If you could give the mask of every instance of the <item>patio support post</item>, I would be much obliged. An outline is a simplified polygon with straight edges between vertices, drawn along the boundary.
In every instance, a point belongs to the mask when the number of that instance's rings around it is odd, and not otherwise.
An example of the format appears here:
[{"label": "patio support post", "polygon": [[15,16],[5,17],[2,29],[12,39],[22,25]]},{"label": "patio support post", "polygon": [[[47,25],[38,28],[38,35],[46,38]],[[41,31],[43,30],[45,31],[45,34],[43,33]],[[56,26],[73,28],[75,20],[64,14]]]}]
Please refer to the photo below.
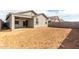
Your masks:
[{"label": "patio support post", "polygon": [[14,30],[15,28],[15,18],[12,14],[12,28],[10,29]]}]

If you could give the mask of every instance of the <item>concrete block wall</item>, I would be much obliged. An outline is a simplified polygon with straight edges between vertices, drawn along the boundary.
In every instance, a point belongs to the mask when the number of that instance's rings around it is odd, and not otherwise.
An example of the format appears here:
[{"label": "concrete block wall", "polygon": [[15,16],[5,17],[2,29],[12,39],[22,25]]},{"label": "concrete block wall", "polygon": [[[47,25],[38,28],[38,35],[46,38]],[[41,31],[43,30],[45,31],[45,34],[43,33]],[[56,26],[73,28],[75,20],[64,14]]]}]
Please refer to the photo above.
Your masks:
[{"label": "concrete block wall", "polygon": [[48,26],[51,27],[55,27],[68,28],[79,28],[79,22],[48,22]]}]

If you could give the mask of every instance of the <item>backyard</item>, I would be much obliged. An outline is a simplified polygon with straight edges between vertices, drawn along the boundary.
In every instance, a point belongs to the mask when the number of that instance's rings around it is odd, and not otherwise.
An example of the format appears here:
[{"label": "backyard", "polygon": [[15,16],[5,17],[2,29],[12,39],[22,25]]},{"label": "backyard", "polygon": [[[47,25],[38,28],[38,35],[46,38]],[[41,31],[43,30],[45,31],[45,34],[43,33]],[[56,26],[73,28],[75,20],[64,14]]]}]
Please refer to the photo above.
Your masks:
[{"label": "backyard", "polygon": [[13,31],[8,30],[6,31],[1,31],[0,34],[0,48],[18,48],[16,49],[21,48],[29,48],[34,49],[32,48],[36,49],[40,49],[38,48],[42,49],[42,48],[46,49],[51,48],[49,49],[55,48],[53,49],[57,48],[55,49],[60,48],[79,48],[79,43],[78,45],[79,41],[79,29],[75,29],[61,28],[53,28],[50,27],[46,28],[29,28],[17,29]]}]

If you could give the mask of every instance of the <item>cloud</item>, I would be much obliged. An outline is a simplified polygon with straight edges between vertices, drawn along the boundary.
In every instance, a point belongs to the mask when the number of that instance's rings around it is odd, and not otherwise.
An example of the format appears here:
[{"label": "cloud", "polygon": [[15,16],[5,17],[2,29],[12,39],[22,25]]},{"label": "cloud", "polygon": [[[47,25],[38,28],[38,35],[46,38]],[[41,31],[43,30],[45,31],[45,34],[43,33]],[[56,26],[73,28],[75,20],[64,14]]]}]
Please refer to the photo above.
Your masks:
[{"label": "cloud", "polygon": [[60,17],[61,18],[66,21],[79,21],[79,13],[77,9],[77,11],[75,10],[70,11],[72,10],[48,10],[48,15],[52,15],[55,16],[55,15]]}]

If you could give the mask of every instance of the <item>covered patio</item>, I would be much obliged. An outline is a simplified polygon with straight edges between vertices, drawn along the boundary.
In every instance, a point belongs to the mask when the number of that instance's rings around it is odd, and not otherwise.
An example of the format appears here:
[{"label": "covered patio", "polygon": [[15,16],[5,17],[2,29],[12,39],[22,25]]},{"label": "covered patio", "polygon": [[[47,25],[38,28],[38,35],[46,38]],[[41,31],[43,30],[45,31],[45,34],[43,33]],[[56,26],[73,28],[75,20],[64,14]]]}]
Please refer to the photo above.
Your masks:
[{"label": "covered patio", "polygon": [[11,28],[15,29],[18,28],[29,28],[33,27],[34,22],[33,24],[34,20],[34,18],[29,16],[26,16],[22,15],[24,16],[20,15],[16,15],[12,17],[15,19],[11,22],[15,23],[11,25],[15,25]]}]

